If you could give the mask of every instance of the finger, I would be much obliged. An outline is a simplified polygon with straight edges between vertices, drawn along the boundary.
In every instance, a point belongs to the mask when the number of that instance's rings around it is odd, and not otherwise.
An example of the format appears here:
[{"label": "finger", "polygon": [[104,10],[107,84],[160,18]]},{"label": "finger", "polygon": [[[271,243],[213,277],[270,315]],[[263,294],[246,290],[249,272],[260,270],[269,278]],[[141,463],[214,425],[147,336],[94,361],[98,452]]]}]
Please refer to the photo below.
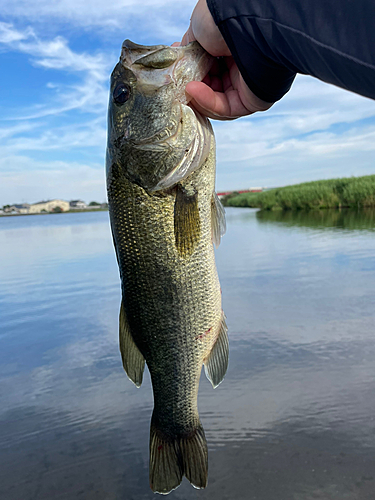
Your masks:
[{"label": "finger", "polygon": [[222,79],[214,75],[211,75],[210,72],[202,79],[202,83],[203,83],[210,87],[215,91],[222,92],[223,90]]},{"label": "finger", "polygon": [[213,75],[221,75],[222,71],[221,62],[221,58],[217,58],[217,56],[214,60],[210,69],[210,74]]},{"label": "finger", "polygon": [[209,72],[203,79],[202,82],[209,86],[211,86],[211,76]]},{"label": "finger", "polygon": [[219,116],[200,106],[195,100],[195,99],[190,100],[190,105],[200,114],[207,117],[208,118],[216,120],[223,121],[233,120],[237,118],[238,117],[233,117]]},{"label": "finger", "polygon": [[232,78],[232,74],[231,76],[228,72],[222,75],[222,90],[225,92],[232,90],[237,88],[236,83],[237,83],[236,78]]},{"label": "finger", "polygon": [[204,115],[217,119],[231,119],[250,114],[248,109],[245,108],[242,103],[237,91],[231,91],[226,93],[216,92],[213,89],[201,82],[190,82],[186,87],[186,91],[194,100],[194,106],[203,110]]},{"label": "finger", "polygon": [[173,47],[179,47],[181,44],[181,42],[175,42],[170,46]]},{"label": "finger", "polygon": [[[230,117],[230,108],[226,100],[222,98],[222,96],[217,96],[215,91],[210,87],[201,82],[189,82],[186,87],[186,91],[194,100],[196,105],[205,111],[206,116],[216,117],[220,116],[224,118]],[[223,95],[225,98],[225,94]]]},{"label": "finger", "polygon": [[268,110],[273,104],[262,100],[255,95],[246,84],[241,75],[238,73],[238,80],[236,86],[238,93],[240,99],[244,106],[251,112],[264,111]]},{"label": "finger", "polygon": [[224,57],[226,58],[221,58],[222,82],[223,91],[225,92],[232,89],[237,89],[237,74],[240,74],[236,64],[234,62],[233,57]]},{"label": "finger", "polygon": [[192,26],[191,23],[188,29],[184,35],[181,41],[181,46],[184,46],[193,41],[196,40],[192,28]]},{"label": "finger", "polygon": [[216,92],[223,92],[223,82],[221,78],[216,76],[211,76],[209,86]]}]

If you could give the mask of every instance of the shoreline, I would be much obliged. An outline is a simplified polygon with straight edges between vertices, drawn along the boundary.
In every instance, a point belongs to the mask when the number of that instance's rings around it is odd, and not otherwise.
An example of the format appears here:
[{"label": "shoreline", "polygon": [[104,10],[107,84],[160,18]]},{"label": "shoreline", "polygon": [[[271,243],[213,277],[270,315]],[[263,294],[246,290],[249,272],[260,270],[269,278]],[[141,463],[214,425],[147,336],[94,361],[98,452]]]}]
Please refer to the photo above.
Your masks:
[{"label": "shoreline", "polygon": [[24,214],[16,214],[18,213],[12,214],[0,214],[0,217],[9,217],[30,216],[39,216],[48,215],[65,214],[74,213],[93,212],[97,212],[108,211],[108,208],[98,208],[96,209],[81,209],[73,210],[58,212],[44,212]]}]

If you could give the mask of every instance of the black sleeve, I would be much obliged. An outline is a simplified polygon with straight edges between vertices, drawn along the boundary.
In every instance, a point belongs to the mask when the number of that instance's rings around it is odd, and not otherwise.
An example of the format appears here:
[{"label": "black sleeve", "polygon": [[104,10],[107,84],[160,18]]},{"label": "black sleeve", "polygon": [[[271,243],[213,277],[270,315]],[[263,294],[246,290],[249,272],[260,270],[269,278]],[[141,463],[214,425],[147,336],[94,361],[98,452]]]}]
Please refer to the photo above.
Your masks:
[{"label": "black sleeve", "polygon": [[231,52],[247,85],[262,101],[273,102],[279,100],[290,88],[296,73],[309,74],[321,80],[352,91],[375,100],[375,0],[207,0],[207,5]]}]

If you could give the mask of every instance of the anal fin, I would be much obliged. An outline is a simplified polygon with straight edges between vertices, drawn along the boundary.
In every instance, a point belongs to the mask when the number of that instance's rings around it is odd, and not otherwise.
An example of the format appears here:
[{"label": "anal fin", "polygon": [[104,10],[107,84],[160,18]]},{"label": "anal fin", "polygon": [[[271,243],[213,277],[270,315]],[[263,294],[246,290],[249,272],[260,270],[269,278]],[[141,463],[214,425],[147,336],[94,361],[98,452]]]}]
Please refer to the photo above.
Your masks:
[{"label": "anal fin", "polygon": [[119,327],[120,349],[124,370],[129,378],[137,387],[141,387],[145,363],[145,360],[135,343],[132,337],[128,322],[124,308],[123,303],[121,303],[119,322]]},{"label": "anal fin", "polygon": [[212,236],[212,240],[215,246],[218,247],[221,241],[221,237],[225,234],[226,230],[225,210],[215,191],[212,195],[211,204],[211,214]]},{"label": "anal fin", "polygon": [[229,350],[229,346],[227,330],[228,330],[225,320],[225,316],[222,312],[222,316],[219,333],[216,341],[210,353],[204,362],[206,376],[215,389],[222,381],[228,368]]}]

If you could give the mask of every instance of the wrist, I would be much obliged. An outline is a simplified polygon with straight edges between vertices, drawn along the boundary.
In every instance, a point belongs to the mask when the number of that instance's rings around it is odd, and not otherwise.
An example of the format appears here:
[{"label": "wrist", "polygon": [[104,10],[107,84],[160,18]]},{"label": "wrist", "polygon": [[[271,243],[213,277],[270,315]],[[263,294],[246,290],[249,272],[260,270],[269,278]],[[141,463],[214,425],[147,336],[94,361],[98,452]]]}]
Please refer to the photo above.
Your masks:
[{"label": "wrist", "polygon": [[244,107],[249,110],[250,114],[259,111],[265,111],[269,109],[274,103],[264,101],[255,95],[250,89],[245,82],[241,74],[239,76],[238,89],[240,98]]}]

